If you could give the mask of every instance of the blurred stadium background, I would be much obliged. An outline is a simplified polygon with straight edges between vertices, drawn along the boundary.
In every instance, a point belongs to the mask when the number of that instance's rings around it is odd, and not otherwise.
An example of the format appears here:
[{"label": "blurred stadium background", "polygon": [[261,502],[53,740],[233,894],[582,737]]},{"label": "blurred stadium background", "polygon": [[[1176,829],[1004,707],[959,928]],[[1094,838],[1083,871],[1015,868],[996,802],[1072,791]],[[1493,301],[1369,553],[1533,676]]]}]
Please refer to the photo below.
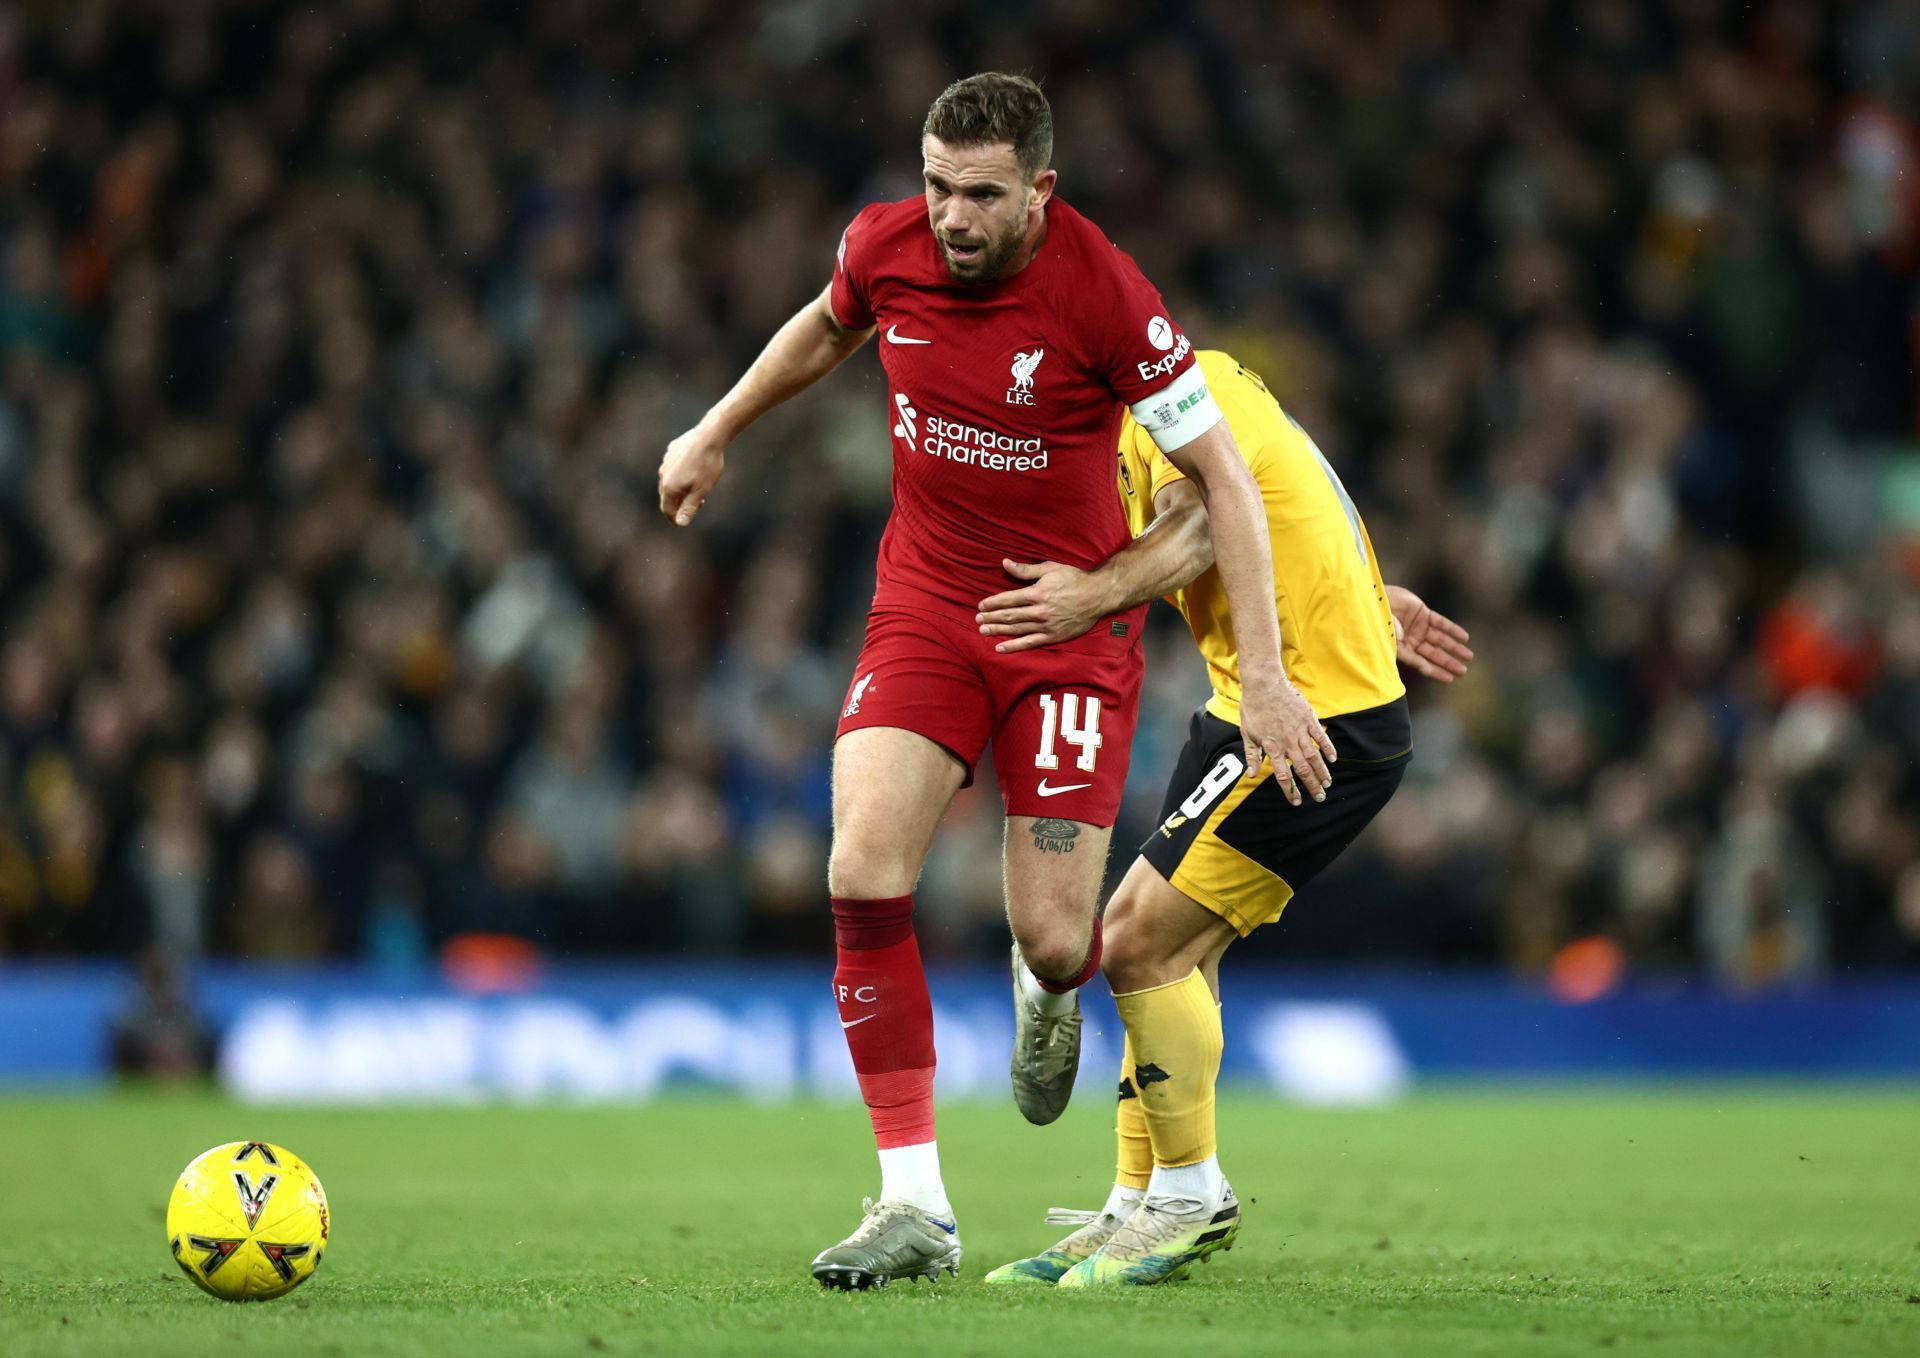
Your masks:
[{"label": "blurred stadium background", "polygon": [[[1354,490],[1388,572],[1472,629],[1478,666],[1451,690],[1414,681],[1418,756],[1405,789],[1354,853],[1229,967],[1232,1069],[1306,1097],[1381,1097],[1426,1074],[1920,1074],[1920,15],[1909,0],[1396,0],[1354,5],[1125,0],[975,3],[266,0],[30,0],[0,9],[0,1083],[220,1069],[249,1096],[637,1095],[684,1077],[770,1095],[845,1082],[826,992],[827,745],[859,636],[889,490],[883,383],[869,355],[751,433],[695,533],[672,533],[652,509],[657,458],[828,274],[838,232],[863,203],[917,192],[917,128],[934,93],[971,69],[1029,69],[1055,103],[1062,191],[1136,256],[1193,335],[1260,370]],[[955,804],[920,893],[923,948],[940,966],[943,1080],[992,1093],[1005,1076],[998,807],[989,780]],[[1159,612],[1120,847],[1144,835],[1203,677],[1171,612]]]}]

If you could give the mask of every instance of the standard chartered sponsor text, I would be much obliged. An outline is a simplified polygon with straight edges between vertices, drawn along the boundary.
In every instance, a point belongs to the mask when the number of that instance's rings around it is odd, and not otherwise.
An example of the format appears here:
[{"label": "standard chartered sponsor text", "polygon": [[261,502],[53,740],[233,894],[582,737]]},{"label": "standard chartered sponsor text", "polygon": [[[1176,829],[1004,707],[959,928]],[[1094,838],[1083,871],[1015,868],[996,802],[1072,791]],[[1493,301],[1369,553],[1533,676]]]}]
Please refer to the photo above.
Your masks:
[{"label": "standard chartered sponsor text", "polygon": [[1018,437],[929,415],[921,442],[921,451],[951,461],[995,471],[1029,472],[1046,470],[1049,464],[1049,452],[1040,436]]}]

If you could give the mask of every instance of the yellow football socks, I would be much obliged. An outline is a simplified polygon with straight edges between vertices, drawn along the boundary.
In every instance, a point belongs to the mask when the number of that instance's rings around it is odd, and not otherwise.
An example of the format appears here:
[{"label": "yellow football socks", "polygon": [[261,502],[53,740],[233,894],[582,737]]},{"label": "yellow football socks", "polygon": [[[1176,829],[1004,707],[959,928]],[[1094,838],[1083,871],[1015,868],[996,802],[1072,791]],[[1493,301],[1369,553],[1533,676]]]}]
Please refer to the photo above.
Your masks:
[{"label": "yellow football socks", "polygon": [[1146,1119],[1134,1080],[1134,1060],[1130,1036],[1124,1046],[1115,1123],[1118,1149],[1115,1183],[1120,1186],[1145,1190],[1149,1182],[1154,1161]]},{"label": "yellow football socks", "polygon": [[[1155,1166],[1184,1166],[1216,1155],[1215,1091],[1224,1045],[1220,1011],[1202,973],[1197,968],[1181,981],[1113,997],[1128,1034],[1129,1072],[1138,1100],[1122,1100],[1122,1124],[1127,1103],[1137,1103],[1144,1115]],[[1122,1168],[1126,1167],[1126,1145],[1122,1131]]]}]

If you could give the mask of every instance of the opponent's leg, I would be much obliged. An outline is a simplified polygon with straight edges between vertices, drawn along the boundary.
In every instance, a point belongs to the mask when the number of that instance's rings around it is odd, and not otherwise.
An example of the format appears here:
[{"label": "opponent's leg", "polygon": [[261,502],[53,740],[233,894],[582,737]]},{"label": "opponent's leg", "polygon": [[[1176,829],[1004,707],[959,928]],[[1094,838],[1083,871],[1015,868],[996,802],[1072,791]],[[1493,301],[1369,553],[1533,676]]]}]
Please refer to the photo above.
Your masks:
[{"label": "opponent's leg", "polygon": [[1030,1123],[1049,1124],[1065,1109],[1077,1071],[1081,1023],[1076,990],[1100,969],[1101,931],[1096,911],[1112,829],[1058,818],[1016,816],[1007,818],[1005,880],[1009,924],[1015,939],[1012,962],[1017,1033],[1010,1072],[1017,1106]]},{"label": "opponent's leg", "polygon": [[1109,907],[1110,929],[1104,967],[1136,1059],[1135,1080],[1153,1146],[1157,1187],[1204,1197],[1218,1187],[1213,1092],[1223,1049],[1219,1009],[1202,967],[1214,963],[1237,934],[1230,924],[1183,895],[1144,860],[1136,860]]},{"label": "opponent's leg", "polygon": [[835,998],[879,1150],[882,1174],[881,1196],[852,1237],[815,1258],[813,1275],[830,1286],[865,1288],[901,1276],[934,1276],[940,1269],[957,1272],[961,1246],[937,1161],[932,1090],[935,1061],[930,997],[912,925],[912,891],[939,820],[967,773],[955,756],[931,740],[900,728],[873,727],[846,732],[835,745],[833,778],[834,830],[829,872],[836,936]]},{"label": "opponent's leg", "polygon": [[1238,1205],[1218,1166],[1214,1113],[1215,1090],[1223,1047],[1220,1010],[1203,968],[1217,971],[1218,958],[1236,935],[1232,927],[1173,888],[1146,862],[1137,860],[1109,906],[1104,967],[1125,1027],[1134,1064],[1133,1083],[1152,1147],[1153,1169],[1142,1203],[1099,1251],[1061,1277],[1060,1284],[1069,1287],[1161,1281],[1182,1274],[1192,1263],[1230,1246],[1238,1227]]},{"label": "opponent's leg", "polygon": [[1115,1119],[1117,1150],[1114,1198],[1110,1198],[1110,1208],[1124,1202],[1130,1211],[1148,1186],[1153,1166],[1153,1156],[1150,1137],[1136,1082],[1136,1065],[1131,1036],[1124,1041]]}]

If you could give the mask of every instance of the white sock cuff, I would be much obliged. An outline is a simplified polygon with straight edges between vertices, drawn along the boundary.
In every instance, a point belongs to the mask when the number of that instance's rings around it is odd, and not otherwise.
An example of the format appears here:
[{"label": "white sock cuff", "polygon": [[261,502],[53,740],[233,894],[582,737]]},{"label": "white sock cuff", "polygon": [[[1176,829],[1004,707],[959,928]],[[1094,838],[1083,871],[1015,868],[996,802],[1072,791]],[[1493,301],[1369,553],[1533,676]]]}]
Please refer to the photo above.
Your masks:
[{"label": "white sock cuff", "polygon": [[1198,1199],[1208,1203],[1220,1194],[1223,1177],[1216,1154],[1194,1164],[1172,1167],[1157,1166],[1153,1169],[1147,1192],[1148,1196],[1166,1196]]},{"label": "white sock cuff", "polygon": [[936,1141],[907,1146],[880,1149],[878,1153],[882,1175],[880,1200],[905,1202],[939,1216],[951,1218],[951,1207],[942,1179]]},{"label": "white sock cuff", "polygon": [[1128,1185],[1114,1184],[1108,1198],[1102,1209],[1104,1213],[1123,1219],[1131,1214],[1139,1205],[1145,1196],[1146,1190]]}]

